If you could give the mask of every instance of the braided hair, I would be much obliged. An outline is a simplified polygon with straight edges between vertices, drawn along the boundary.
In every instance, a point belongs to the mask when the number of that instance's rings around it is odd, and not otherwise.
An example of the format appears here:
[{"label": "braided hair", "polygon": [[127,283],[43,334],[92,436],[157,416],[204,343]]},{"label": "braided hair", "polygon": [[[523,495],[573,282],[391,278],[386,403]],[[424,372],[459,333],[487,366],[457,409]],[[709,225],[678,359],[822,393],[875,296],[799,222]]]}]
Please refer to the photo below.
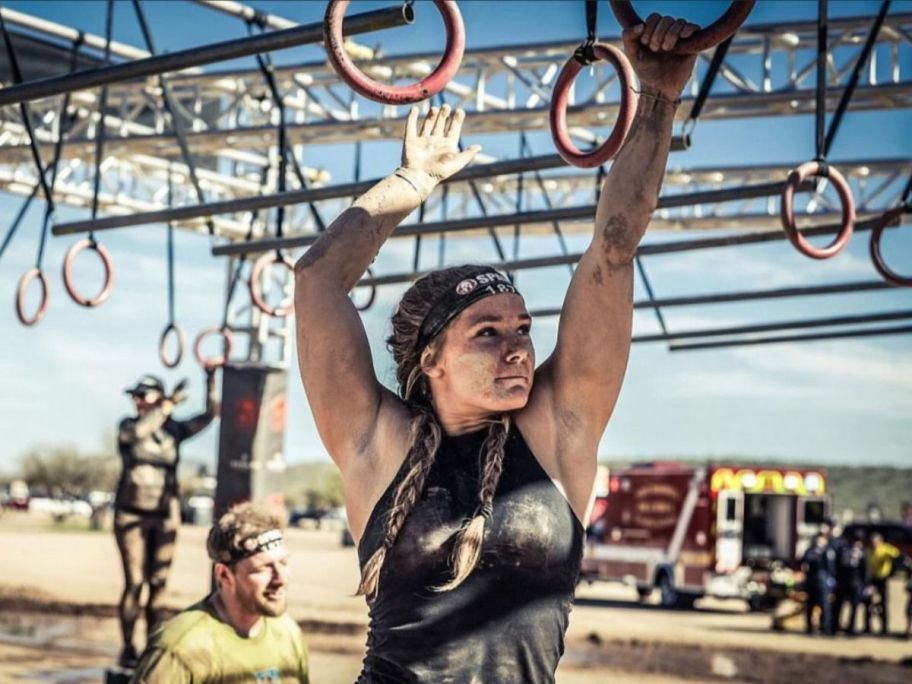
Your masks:
[{"label": "braided hair", "polygon": [[[416,348],[420,327],[434,303],[446,291],[465,279],[492,270],[488,267],[465,265],[435,271],[419,279],[405,292],[392,318],[392,332],[386,343],[393,355],[400,396],[412,412],[406,472],[395,491],[387,516],[381,545],[364,565],[357,593],[366,596],[369,601],[376,597],[381,569],[410,513],[421,496],[443,436],[443,430],[432,408],[430,386],[421,369],[421,359],[425,349]],[[510,416],[504,415],[491,423],[481,449],[483,456],[477,508],[454,535],[451,556],[450,578],[436,590],[447,591],[459,586],[471,574],[480,559],[486,522],[491,518],[494,494],[502,473],[506,441],[510,427]],[[426,349],[433,351],[433,341]]]}]

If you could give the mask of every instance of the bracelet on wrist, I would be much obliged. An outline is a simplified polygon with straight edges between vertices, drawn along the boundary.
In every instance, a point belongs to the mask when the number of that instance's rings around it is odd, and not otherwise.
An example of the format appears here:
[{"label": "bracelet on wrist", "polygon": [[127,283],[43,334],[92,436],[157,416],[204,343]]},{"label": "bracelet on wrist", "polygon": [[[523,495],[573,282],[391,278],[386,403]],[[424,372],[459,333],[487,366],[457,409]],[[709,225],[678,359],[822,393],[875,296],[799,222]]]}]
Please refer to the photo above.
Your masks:
[{"label": "bracelet on wrist", "polygon": [[405,181],[416,193],[418,195],[421,202],[425,201],[430,192],[424,193],[418,185],[402,168],[398,168],[393,174],[395,176]]}]

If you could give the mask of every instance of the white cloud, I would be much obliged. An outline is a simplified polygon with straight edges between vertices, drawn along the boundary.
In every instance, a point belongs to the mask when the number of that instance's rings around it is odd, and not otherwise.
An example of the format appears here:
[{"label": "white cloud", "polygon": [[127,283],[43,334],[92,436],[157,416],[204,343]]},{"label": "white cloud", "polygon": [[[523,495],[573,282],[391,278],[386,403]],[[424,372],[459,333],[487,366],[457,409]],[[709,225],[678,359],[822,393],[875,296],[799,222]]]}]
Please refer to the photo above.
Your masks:
[{"label": "white cloud", "polygon": [[686,369],[662,380],[663,393],[683,398],[722,398],[726,397],[754,399],[758,398],[773,399],[811,397],[817,393],[811,386],[802,386],[784,379],[778,379],[745,369],[730,370],[714,369],[701,370],[693,369]]},{"label": "white cloud", "polygon": [[890,351],[878,346],[861,343],[842,342],[838,349],[822,345],[778,345],[774,353],[759,354],[754,350],[736,349],[732,352],[739,361],[754,367],[759,371],[784,374],[790,377],[801,376],[805,379],[816,378],[850,381],[870,386],[891,387],[912,392],[912,362],[907,353]]}]

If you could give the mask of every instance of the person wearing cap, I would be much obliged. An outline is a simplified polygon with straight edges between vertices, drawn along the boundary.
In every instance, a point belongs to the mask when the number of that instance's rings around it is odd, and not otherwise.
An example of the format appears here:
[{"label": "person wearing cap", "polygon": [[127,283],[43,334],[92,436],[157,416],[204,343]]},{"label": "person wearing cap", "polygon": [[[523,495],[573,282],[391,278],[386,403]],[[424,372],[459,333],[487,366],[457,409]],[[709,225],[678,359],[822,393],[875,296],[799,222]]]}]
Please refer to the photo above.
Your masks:
[{"label": "person wearing cap", "polygon": [[[465,265],[436,270],[416,280],[398,302],[387,343],[394,360],[398,394],[381,385],[376,375],[367,336],[349,294],[400,222],[426,200],[437,185],[466,166],[481,148],[459,149],[464,112],[432,106],[421,122],[416,107],[407,116],[401,166],[362,195],[325,230],[296,264],[295,300],[299,369],[318,432],[343,477],[350,528],[359,545],[360,588],[370,608],[367,652],[358,682],[551,684],[561,656],[582,555],[586,515],[596,476],[598,447],[620,392],[631,342],[634,257],[656,204],[671,143],[673,122],[682,89],[691,75],[696,56],[674,54],[674,46],[698,27],[657,14],[623,33],[624,48],[641,82],[635,121],[604,182],[595,214],[592,239],[571,277],[552,355],[538,367],[530,334],[531,317],[514,281],[491,266]],[[538,284],[562,297],[551,279]]]},{"label": "person wearing cap", "polygon": [[119,606],[119,614],[123,643],[119,664],[128,669],[136,664],[137,652],[134,639],[135,626],[140,614],[140,598],[144,584],[148,589],[145,611],[146,633],[150,634],[160,620],[161,604],[180,523],[177,472],[180,444],[203,430],[218,413],[214,368],[206,370],[207,397],[205,412],[186,420],[178,420],[171,416],[176,406],[185,400],[186,381],[179,382],[169,396],[161,379],[153,375],[144,375],[125,392],[133,399],[136,415],[121,420],[118,431],[118,448],[123,465],[114,500],[114,532],[123,567],[125,582]]},{"label": "person wearing cap", "polygon": [[246,502],[233,507],[214,524],[209,533],[207,544],[216,589],[207,597],[164,623],[152,637],[131,679],[134,684],[309,684],[308,654],[300,628],[287,613],[286,589],[290,576],[289,553],[284,540],[282,520],[270,510]]}]

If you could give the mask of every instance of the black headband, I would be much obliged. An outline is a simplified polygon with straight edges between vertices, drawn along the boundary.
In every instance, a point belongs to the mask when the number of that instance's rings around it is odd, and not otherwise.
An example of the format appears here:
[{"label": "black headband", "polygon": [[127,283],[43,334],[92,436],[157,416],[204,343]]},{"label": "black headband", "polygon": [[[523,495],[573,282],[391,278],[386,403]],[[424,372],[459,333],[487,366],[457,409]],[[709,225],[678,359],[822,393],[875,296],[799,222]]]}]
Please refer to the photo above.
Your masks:
[{"label": "black headband", "polygon": [[506,276],[492,269],[464,279],[448,290],[435,302],[421,324],[415,348],[419,352],[443,330],[449,322],[473,303],[487,296],[499,294],[520,294]]},{"label": "black headband", "polygon": [[237,562],[262,552],[281,547],[285,544],[281,530],[273,529],[262,533],[254,537],[249,537],[242,542],[237,549],[233,549],[229,552],[230,558],[230,562]]}]

